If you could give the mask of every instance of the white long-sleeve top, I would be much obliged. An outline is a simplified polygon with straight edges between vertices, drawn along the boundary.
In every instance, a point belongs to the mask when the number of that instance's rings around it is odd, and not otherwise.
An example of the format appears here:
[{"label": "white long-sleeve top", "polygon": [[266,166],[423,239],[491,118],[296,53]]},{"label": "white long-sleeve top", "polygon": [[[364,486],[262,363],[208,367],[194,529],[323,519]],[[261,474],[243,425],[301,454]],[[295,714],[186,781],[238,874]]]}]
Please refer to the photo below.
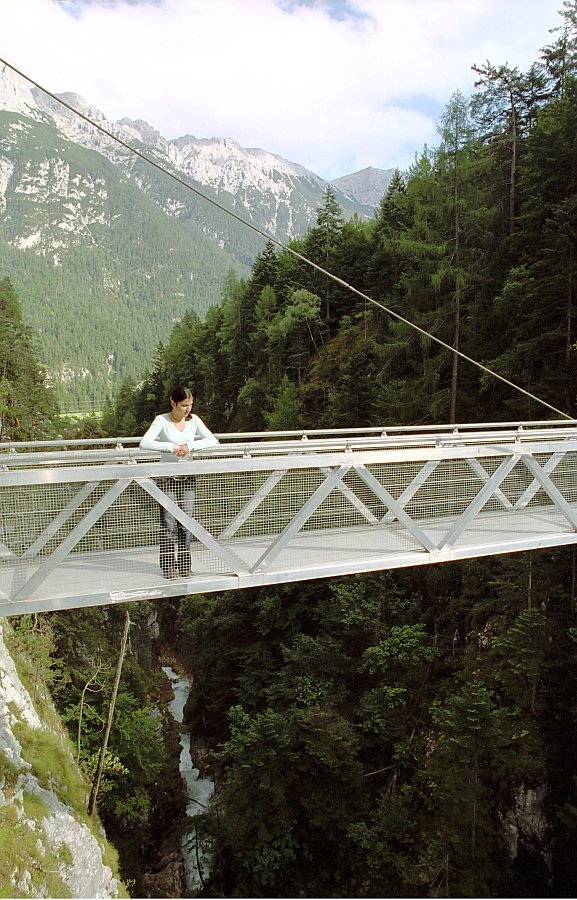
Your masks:
[{"label": "white long-sleeve top", "polygon": [[180,431],[175,425],[168,413],[157,415],[143,436],[139,445],[141,449],[156,451],[161,453],[161,462],[179,462],[184,458],[176,456],[173,452],[174,445],[186,444],[190,452],[218,445],[218,440],[197,415],[193,414],[190,419],[186,420],[184,429]]}]

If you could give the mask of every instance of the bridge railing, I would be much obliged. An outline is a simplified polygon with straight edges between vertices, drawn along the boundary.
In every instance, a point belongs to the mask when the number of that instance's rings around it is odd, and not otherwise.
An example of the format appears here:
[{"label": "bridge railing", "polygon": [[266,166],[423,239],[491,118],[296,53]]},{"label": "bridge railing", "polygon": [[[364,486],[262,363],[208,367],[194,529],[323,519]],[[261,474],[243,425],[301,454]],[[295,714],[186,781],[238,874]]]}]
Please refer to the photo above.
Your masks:
[{"label": "bridge railing", "polygon": [[[426,441],[433,443],[458,440],[478,443],[501,438],[508,440],[525,440],[567,434],[577,427],[577,420],[538,420],[534,421],[522,421],[410,426],[385,426],[361,428],[321,429],[304,429],[285,431],[222,433],[217,435],[221,445],[218,452],[225,448],[238,450],[248,444],[253,451],[260,446],[267,449],[276,444],[281,448],[291,449],[298,440],[316,442],[320,449],[328,445],[344,449],[351,442],[363,442],[363,446],[373,446],[384,447],[398,444],[402,446]],[[134,450],[140,441],[140,436],[74,439],[61,437],[53,440],[8,441],[0,442],[0,466],[9,461],[14,453],[38,453],[86,451],[91,449]]]},{"label": "bridge railing", "polygon": [[[174,465],[159,462],[157,456],[137,449],[138,438],[56,444],[52,442],[0,445],[0,615],[43,609],[265,584],[522,549],[576,541],[577,529],[577,422],[547,422],[429,428],[251,435],[222,435],[220,446]],[[159,507],[167,509],[193,535],[192,574],[177,585],[164,583],[158,564]],[[168,496],[174,474],[194,477],[196,496],[194,516],[189,518]]]}]

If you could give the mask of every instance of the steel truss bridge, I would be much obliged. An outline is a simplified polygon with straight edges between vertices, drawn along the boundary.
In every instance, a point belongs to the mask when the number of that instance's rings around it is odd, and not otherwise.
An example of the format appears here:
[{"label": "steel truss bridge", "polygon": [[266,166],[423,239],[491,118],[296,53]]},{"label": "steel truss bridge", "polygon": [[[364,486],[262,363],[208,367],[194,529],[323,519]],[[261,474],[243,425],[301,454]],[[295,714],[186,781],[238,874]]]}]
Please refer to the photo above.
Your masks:
[{"label": "steel truss bridge", "polygon": [[[577,543],[577,420],[426,427],[219,435],[219,446],[178,464],[161,464],[155,455],[138,449],[138,438],[83,441],[0,444],[0,612],[2,616],[228,590],[442,562]],[[192,576],[170,581],[163,578],[158,561],[159,505],[167,509],[193,534]],[[190,518],[160,489],[164,478],[174,475],[176,466],[179,475],[195,475],[196,495],[194,518]]]}]

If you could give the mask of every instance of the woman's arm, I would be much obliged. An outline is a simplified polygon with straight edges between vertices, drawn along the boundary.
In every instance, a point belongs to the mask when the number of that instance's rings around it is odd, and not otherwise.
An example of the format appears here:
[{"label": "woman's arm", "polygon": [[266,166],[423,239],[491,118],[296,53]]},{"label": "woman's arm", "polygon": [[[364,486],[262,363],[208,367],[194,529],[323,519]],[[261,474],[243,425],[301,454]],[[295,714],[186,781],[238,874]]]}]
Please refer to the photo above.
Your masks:
[{"label": "woman's arm", "polygon": [[174,442],[165,440],[158,440],[159,434],[163,431],[164,425],[164,420],[162,416],[157,415],[143,436],[139,444],[140,449],[164,452],[173,452]]},{"label": "woman's arm", "polygon": [[210,447],[217,446],[219,442],[215,436],[197,415],[193,415],[189,423],[192,431],[192,438],[187,434],[185,439],[190,452]]}]

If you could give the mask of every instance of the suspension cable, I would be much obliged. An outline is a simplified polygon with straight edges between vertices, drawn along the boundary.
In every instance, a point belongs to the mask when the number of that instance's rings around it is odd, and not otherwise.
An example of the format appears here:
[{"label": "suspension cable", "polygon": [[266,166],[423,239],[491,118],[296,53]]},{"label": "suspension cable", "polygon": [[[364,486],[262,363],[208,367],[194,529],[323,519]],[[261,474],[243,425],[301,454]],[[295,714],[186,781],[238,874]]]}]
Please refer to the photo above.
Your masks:
[{"label": "suspension cable", "polygon": [[204,200],[230,216],[243,225],[251,229],[265,239],[284,250],[348,290],[379,308],[398,321],[408,326],[469,363],[566,419],[571,420],[571,416],[506,378],[412,322],[332,273],[281,241],[205,194],[200,190],[141,151],[133,147],[122,139],[25,74],[6,60],[0,57],[0,63],[8,68],[74,114],[130,152],[172,179]]}]

